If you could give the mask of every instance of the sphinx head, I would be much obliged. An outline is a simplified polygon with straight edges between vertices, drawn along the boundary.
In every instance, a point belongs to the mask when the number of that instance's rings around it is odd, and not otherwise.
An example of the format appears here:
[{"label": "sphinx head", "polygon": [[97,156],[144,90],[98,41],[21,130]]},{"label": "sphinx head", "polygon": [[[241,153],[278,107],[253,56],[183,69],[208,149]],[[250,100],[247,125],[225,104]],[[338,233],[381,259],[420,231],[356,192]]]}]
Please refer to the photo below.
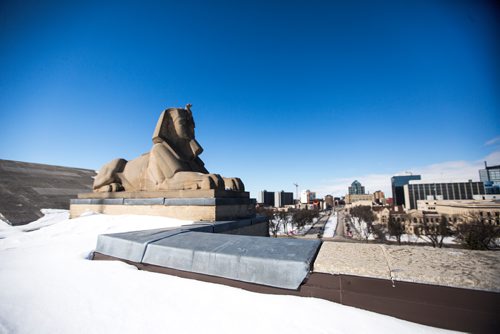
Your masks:
[{"label": "sphinx head", "polygon": [[174,142],[185,140],[189,141],[195,138],[194,130],[195,126],[191,111],[189,109],[175,108],[169,108],[162,113],[159,119],[153,135],[153,142],[158,143],[163,141]]},{"label": "sphinx head", "polygon": [[170,113],[172,123],[174,132],[175,132],[175,136],[181,139],[191,140],[194,139],[194,130],[195,126],[193,118],[190,110],[182,109],[173,109]]}]

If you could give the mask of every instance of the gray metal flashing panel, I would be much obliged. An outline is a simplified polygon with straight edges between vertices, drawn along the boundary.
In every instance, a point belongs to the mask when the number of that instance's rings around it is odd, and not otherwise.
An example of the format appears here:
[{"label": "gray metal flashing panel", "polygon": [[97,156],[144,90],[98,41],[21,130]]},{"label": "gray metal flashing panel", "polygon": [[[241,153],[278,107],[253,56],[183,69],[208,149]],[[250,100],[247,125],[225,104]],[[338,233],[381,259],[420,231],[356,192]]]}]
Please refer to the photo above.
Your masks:
[{"label": "gray metal flashing panel", "polygon": [[194,231],[198,232],[213,233],[214,231],[214,224],[210,223],[194,223],[196,224],[182,225],[180,229]]},{"label": "gray metal flashing panel", "polygon": [[253,200],[246,198],[166,198],[161,197],[157,198],[110,198],[102,199],[98,198],[90,199],[71,199],[71,204],[80,204],[87,205],[91,204],[104,205],[155,205],[178,206],[204,206],[227,205],[241,205],[254,204]]},{"label": "gray metal flashing panel", "polygon": [[215,233],[221,233],[235,229],[240,228],[251,225],[252,223],[252,219],[239,219],[241,220],[223,221],[217,221],[213,224],[214,232]]},{"label": "gray metal flashing panel", "polygon": [[165,199],[163,198],[144,198],[140,199],[124,198],[123,203],[125,205],[163,205]]},{"label": "gray metal flashing panel", "polygon": [[91,199],[70,199],[70,203],[71,205],[75,204],[79,205],[77,204],[83,205],[81,204],[85,205],[92,204]]},{"label": "gray metal flashing panel", "polygon": [[216,202],[215,198],[165,198],[164,203],[164,205],[173,206],[185,206],[189,205],[198,206],[212,206],[216,204]]},{"label": "gray metal flashing panel", "polygon": [[128,232],[111,234],[99,235],[97,241],[96,251],[103,254],[135,262],[141,262],[148,244],[175,235],[186,232],[186,231],[178,228],[172,229],[167,229],[158,229]]},{"label": "gray metal flashing panel", "polygon": [[70,200],[70,204],[97,205],[120,205],[124,204],[124,199],[122,198],[116,198],[114,199],[72,199]]},{"label": "gray metal flashing panel", "polygon": [[104,199],[98,200],[99,202],[94,204],[112,205],[122,205],[124,201],[124,199],[122,198],[118,198],[114,199]]},{"label": "gray metal flashing panel", "polygon": [[194,206],[204,206],[225,205],[230,205],[251,204],[251,200],[247,198],[165,198],[164,205],[177,206],[183,206],[187,205]]},{"label": "gray metal flashing panel", "polygon": [[148,244],[143,259],[143,263],[227,278],[253,283],[289,289],[297,289],[310,272],[312,262],[321,244],[320,240],[282,239],[195,232],[190,232],[173,235]]}]

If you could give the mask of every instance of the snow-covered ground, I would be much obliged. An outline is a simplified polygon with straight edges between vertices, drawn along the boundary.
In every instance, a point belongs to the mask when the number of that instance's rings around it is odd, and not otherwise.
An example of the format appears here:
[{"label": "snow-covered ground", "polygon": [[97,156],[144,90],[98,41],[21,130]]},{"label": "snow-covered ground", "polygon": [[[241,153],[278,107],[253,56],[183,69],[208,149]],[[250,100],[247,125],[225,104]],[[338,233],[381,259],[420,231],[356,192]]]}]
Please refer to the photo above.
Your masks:
[{"label": "snow-covered ground", "polygon": [[188,222],[160,217],[144,216],[132,216],[90,215],[70,220],[66,211],[46,211],[46,216],[35,222],[23,227],[12,227],[0,222],[0,263],[0,333],[288,333],[422,333],[441,332],[441,330],[404,321],[394,318],[314,298],[258,294],[235,288],[138,270],[134,267],[118,261],[91,261],[87,259],[95,248],[97,234],[177,226]]},{"label": "snow-covered ground", "polygon": [[334,237],[337,226],[337,222],[338,214],[337,214],[334,212],[333,212],[325,225],[323,234],[323,238],[329,238]]},{"label": "snow-covered ground", "polygon": [[[277,224],[277,228],[276,235],[281,236],[298,236],[305,235],[318,220],[318,218],[313,218],[313,221],[304,225],[303,227],[298,227],[290,221],[284,222],[280,222],[276,219],[275,218],[272,222],[273,224]],[[272,235],[272,231],[270,231],[271,236]]]},{"label": "snow-covered ground", "polygon": [[[421,237],[419,237],[413,234],[402,234],[401,237],[401,242],[416,243],[425,243],[430,244],[431,242],[425,236]],[[443,241],[444,244],[448,244],[449,245],[458,243],[455,237],[445,237]],[[398,240],[395,236],[391,236],[387,233],[386,236],[387,240],[395,242]]]}]

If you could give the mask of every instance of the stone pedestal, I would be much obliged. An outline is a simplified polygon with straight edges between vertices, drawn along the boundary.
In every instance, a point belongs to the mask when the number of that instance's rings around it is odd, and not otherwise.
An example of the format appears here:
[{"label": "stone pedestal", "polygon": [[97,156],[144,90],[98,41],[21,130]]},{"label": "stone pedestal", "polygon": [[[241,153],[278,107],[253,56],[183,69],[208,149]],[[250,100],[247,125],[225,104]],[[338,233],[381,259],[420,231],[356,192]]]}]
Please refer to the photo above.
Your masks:
[{"label": "stone pedestal", "polygon": [[212,190],[178,190],[172,191],[128,192],[85,193],[79,194],[77,199],[72,199],[70,205],[70,218],[79,217],[84,211],[91,211],[106,214],[133,214],[162,216],[195,221],[216,221],[247,218],[255,217],[255,200],[249,198],[249,192]]}]

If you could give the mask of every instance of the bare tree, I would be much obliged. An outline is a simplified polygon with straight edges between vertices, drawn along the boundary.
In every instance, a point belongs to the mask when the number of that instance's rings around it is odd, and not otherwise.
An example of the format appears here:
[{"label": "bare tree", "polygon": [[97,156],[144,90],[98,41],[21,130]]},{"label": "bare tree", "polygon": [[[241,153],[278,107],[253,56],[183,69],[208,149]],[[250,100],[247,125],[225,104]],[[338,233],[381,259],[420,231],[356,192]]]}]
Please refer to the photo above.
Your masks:
[{"label": "bare tree", "polygon": [[434,221],[433,217],[429,218],[424,215],[420,229],[418,232],[418,236],[423,239],[431,243],[433,247],[437,247],[442,248],[444,239],[445,237],[454,235],[449,223],[448,216],[442,215]]},{"label": "bare tree", "polygon": [[403,220],[402,222],[401,217],[396,217],[393,215],[389,215],[388,224],[388,231],[390,236],[392,236],[396,237],[396,239],[399,245],[401,245],[401,237],[404,233],[405,231],[404,224],[404,220],[407,216],[402,216]]},{"label": "bare tree", "polygon": [[289,216],[288,212],[284,211],[275,211],[274,214],[274,220],[277,221],[278,229],[279,231],[279,226],[280,224],[283,226],[283,230],[285,234],[288,234],[288,216]]},{"label": "bare tree", "polygon": [[297,210],[294,210],[292,214],[292,221],[298,228],[302,228],[303,227],[308,223],[312,222],[314,218],[318,218],[319,216],[319,210],[315,209],[311,210],[304,209],[300,210],[301,209]]},{"label": "bare tree", "polygon": [[372,211],[370,206],[357,206],[350,209],[350,215],[357,220],[357,226],[354,226],[355,229],[357,229],[359,234],[367,240],[368,240],[369,234],[373,232],[373,223],[376,218]]},{"label": "bare tree", "polygon": [[274,219],[274,211],[272,208],[268,208],[260,206],[256,206],[256,213],[261,216],[264,216],[267,220],[269,224],[269,230],[273,237],[277,237],[277,233],[279,229],[279,221]]},{"label": "bare tree", "polygon": [[500,237],[500,226],[496,225],[495,222],[490,222],[476,213],[469,213],[460,218],[464,223],[457,225],[457,238],[465,248],[477,250],[487,250],[498,247],[498,240]]},{"label": "bare tree", "polygon": [[387,238],[386,239],[387,228],[382,224],[373,224],[372,227],[373,234],[375,235],[377,240],[384,242]]}]

